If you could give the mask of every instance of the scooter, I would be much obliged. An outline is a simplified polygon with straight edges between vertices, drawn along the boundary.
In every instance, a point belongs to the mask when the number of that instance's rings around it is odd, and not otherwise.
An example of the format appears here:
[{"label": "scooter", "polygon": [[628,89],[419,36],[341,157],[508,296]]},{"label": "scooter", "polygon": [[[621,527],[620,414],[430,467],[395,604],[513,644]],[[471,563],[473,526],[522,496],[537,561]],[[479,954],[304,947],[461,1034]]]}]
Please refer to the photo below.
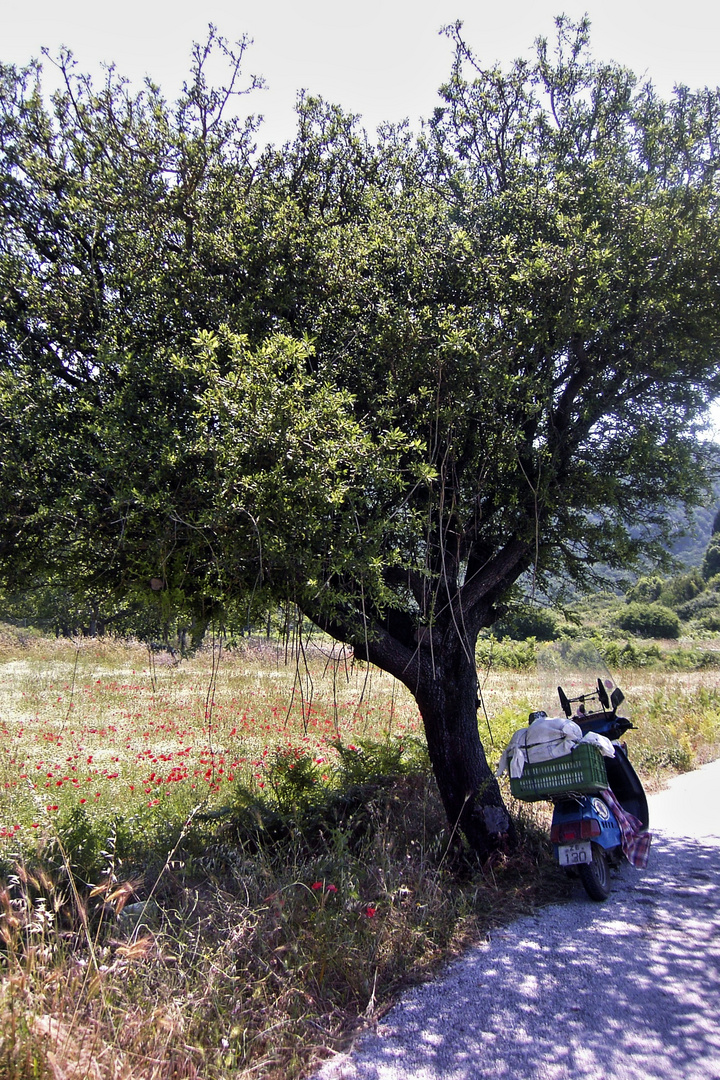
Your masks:
[{"label": "scooter", "polygon": [[598,678],[596,689],[570,699],[558,686],[560,703],[566,717],[573,720],[585,734],[591,731],[604,736],[614,744],[615,756],[602,758],[608,779],[605,791],[548,795],[554,805],[550,836],[559,865],[578,875],[589,897],[597,901],[605,901],[611,892],[609,868],[618,865],[630,850],[632,856],[641,850],[640,860],[647,858],[649,816],[647,800],[641,783],[628,757],[626,744],[620,741],[623,734],[634,726],[627,718],[618,714],[618,708],[625,699],[621,690],[608,679]]}]

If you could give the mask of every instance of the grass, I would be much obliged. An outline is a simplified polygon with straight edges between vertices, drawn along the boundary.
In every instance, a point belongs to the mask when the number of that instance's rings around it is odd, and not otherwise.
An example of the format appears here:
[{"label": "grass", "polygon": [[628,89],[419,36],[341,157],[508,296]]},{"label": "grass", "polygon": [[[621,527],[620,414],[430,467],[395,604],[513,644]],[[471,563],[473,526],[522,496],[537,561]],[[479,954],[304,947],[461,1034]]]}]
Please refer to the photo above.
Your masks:
[{"label": "grass", "polygon": [[[0,1077],[40,1080],[300,1077],[326,1049],[342,1047],[358,1026],[381,1014],[401,988],[436,971],[438,966],[512,916],[567,895],[567,881],[550,860],[542,807],[515,805],[522,842],[514,858],[478,868],[450,838],[428,766],[415,704],[387,675],[352,663],[344,653],[318,649],[291,658],[281,649],[246,647],[223,655],[209,650],[180,665],[137,646],[109,642],[42,642],[29,640],[0,647],[2,757],[0,765]],[[631,753],[651,787],[669,773],[717,756],[720,737],[720,674],[642,670],[622,673],[637,732],[628,733]],[[539,699],[534,676],[501,669],[484,680],[481,731],[492,762]]]}]

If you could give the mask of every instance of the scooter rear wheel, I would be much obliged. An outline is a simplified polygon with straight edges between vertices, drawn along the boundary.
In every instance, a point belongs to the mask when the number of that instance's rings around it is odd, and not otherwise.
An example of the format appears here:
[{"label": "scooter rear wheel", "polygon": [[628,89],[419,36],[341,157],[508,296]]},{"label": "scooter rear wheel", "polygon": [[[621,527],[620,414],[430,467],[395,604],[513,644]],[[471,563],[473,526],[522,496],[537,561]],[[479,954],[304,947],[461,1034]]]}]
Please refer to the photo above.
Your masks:
[{"label": "scooter rear wheel", "polygon": [[592,862],[578,865],[577,869],[584,888],[591,899],[601,902],[606,900],[610,894],[611,888],[609,871],[607,859],[604,851],[600,846],[592,843]]}]

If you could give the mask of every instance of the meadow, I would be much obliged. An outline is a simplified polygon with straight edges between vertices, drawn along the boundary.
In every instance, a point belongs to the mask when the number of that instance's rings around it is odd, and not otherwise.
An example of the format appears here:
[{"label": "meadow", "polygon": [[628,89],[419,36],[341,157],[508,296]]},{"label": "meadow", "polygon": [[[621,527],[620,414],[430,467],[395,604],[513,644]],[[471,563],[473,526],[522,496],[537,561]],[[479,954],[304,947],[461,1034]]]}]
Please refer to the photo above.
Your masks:
[{"label": "meadow", "polygon": [[[413,698],[388,675],[353,661],[348,652],[321,641],[296,647],[256,640],[228,650],[216,642],[179,664],[171,654],[111,640],[40,641],[30,637],[0,643],[0,939],[0,1076],[14,1078],[165,1080],[301,1076],[321,1054],[342,1046],[357,1027],[379,1016],[398,992],[513,915],[573,891],[549,859],[542,808],[512,803],[522,839],[519,852],[485,867],[475,866],[446,826],[425,754],[421,724]],[[648,787],[720,754],[720,670],[672,671],[647,667],[625,669],[621,678],[637,729],[627,735],[631,754]],[[491,764],[539,698],[534,672],[483,668],[480,729]]]}]

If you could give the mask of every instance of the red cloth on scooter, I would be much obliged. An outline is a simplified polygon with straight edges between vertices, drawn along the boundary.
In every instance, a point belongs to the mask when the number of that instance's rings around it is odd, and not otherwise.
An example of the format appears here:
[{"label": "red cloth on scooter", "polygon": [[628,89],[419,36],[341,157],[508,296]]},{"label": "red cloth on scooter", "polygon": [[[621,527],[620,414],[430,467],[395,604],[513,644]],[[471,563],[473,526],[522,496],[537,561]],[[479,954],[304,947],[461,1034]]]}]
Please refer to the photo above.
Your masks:
[{"label": "red cloth on scooter", "polygon": [[608,788],[600,793],[601,797],[615,815],[621,831],[623,852],[630,863],[637,868],[642,869],[647,867],[652,836],[650,832],[644,831],[642,824],[636,817],[623,809],[612,792]]}]

